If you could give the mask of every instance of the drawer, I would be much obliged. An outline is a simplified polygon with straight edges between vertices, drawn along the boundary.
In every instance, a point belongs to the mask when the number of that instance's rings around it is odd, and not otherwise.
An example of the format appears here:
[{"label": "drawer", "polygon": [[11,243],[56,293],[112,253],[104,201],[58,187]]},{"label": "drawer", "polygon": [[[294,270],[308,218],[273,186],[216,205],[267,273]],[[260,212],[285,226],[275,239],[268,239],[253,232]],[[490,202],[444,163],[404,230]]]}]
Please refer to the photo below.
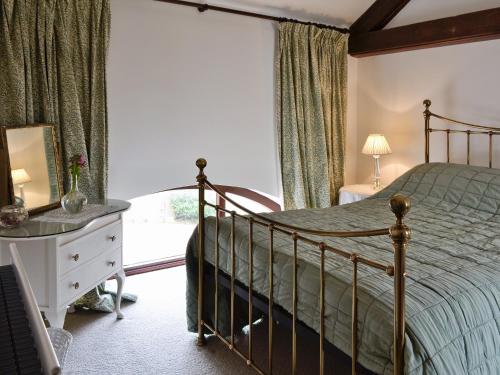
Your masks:
[{"label": "drawer", "polygon": [[122,231],[121,220],[98,229],[63,245],[59,247],[59,275],[63,276],[68,272],[77,268],[104,252],[111,249],[121,248],[122,242]]},{"label": "drawer", "polygon": [[121,214],[115,214],[113,215],[109,215],[102,217],[97,218],[92,221],[83,228],[78,230],[67,233],[57,238],[59,246],[64,245],[79,238],[83,237],[104,227],[115,223],[121,221]]},{"label": "drawer", "polygon": [[60,297],[59,301],[62,301],[62,306],[66,306],[90,290],[104,280],[115,273],[122,268],[122,255],[121,248],[109,250],[88,263],[71,272],[62,279],[60,283]]}]

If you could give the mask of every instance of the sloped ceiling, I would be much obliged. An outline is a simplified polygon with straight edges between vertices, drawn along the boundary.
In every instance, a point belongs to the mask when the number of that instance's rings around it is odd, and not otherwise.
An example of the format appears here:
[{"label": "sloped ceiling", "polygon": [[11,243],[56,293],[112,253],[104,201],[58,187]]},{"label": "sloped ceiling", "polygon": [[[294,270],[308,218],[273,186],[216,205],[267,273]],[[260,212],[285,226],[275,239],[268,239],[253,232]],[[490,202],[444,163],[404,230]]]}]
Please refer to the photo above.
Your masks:
[{"label": "sloped ceiling", "polygon": [[[317,22],[333,24],[337,26],[348,26],[354,22],[375,0],[208,0],[207,2],[212,5],[217,5],[239,9],[263,13],[275,16],[279,16]],[[197,0],[200,2],[206,2],[203,0]]]},{"label": "sloped ceiling", "polygon": [[[264,13],[271,15],[332,24],[339,26],[349,26],[373,4],[375,0],[192,0],[202,3],[207,2],[213,5],[217,5],[239,9]],[[412,0],[394,19],[386,28],[404,25],[476,11],[492,8],[500,7],[500,0]]]},{"label": "sloped ceiling", "polygon": [[500,0],[417,0],[413,0],[408,3],[394,19],[388,24],[386,28],[395,27],[447,17],[483,10],[500,7]]}]

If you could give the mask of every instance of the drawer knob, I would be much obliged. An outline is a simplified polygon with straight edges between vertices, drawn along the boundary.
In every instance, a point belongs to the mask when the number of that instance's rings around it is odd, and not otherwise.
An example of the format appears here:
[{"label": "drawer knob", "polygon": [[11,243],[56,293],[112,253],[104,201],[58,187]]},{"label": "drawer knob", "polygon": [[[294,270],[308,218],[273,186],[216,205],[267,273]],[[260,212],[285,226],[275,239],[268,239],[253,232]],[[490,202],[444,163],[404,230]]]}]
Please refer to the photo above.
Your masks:
[{"label": "drawer knob", "polygon": [[116,236],[114,235],[110,236],[109,238],[113,243],[116,239]]},{"label": "drawer knob", "polygon": [[79,282],[75,282],[74,284],[73,282],[73,286],[76,291],[77,288],[78,290],[80,286]]},{"label": "drawer knob", "polygon": [[79,259],[79,254],[78,253],[74,255],[73,254],[72,258],[76,263]]},{"label": "drawer knob", "polygon": [[114,267],[116,263],[115,261],[109,261],[108,264],[109,266]]}]

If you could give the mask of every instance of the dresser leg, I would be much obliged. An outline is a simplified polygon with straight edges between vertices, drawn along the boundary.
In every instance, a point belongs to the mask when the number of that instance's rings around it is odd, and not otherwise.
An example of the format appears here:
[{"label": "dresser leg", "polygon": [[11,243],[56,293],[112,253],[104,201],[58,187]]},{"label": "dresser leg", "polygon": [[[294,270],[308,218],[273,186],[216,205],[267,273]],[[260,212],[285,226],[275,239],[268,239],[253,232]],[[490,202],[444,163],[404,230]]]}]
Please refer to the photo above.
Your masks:
[{"label": "dresser leg", "polygon": [[66,308],[62,310],[54,311],[45,311],[44,314],[50,325],[50,327],[55,328],[63,328],[65,319],[66,312]]},{"label": "dresser leg", "polygon": [[117,316],[117,319],[123,319],[124,317],[123,313],[121,311],[121,303],[122,297],[123,287],[125,280],[125,273],[123,269],[122,269],[116,273],[116,277],[118,288],[117,287],[117,292],[115,308]]},{"label": "dresser leg", "polygon": [[72,314],[76,312],[76,309],[74,303],[72,304],[70,304],[67,309],[67,313],[70,314]]}]

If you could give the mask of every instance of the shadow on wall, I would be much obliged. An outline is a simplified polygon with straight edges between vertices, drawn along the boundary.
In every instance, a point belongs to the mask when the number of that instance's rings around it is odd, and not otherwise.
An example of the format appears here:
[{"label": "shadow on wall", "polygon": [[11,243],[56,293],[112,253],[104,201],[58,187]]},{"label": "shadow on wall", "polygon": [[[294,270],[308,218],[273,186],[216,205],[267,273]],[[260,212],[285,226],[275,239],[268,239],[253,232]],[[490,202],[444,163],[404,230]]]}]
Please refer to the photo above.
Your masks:
[{"label": "shadow on wall", "polygon": [[[430,110],[434,113],[464,121],[493,126],[500,126],[500,114],[497,106],[485,104],[486,95],[482,90],[474,91],[477,95],[467,91],[468,84],[463,82],[462,77],[458,78],[445,70],[439,70],[444,74],[434,74],[419,79],[409,78],[409,72],[395,72],[392,83],[382,83],[378,91],[374,88],[380,81],[380,76],[372,83],[358,87],[358,146],[361,148],[369,133],[383,133],[394,153],[381,157],[382,183],[386,185],[411,168],[424,162],[425,132],[424,134],[423,100],[428,98],[433,101]],[[471,140],[471,165],[488,166],[488,135],[472,135]],[[466,159],[467,138],[465,134],[457,134],[450,137],[450,162],[464,164]],[[431,133],[430,142],[430,162],[446,162],[446,135],[442,133]],[[358,155],[357,180],[363,182],[370,182],[373,174],[373,162],[365,155]],[[500,167],[500,137],[494,138],[493,167]],[[431,127],[446,129],[449,123],[431,117]],[[390,74],[386,70],[382,74]],[[407,81],[414,83],[413,87]],[[398,82],[400,78],[404,83]]]},{"label": "shadow on wall", "polygon": [[[396,178],[417,164],[424,162],[424,125],[422,111],[424,110],[415,105],[395,108],[384,108],[380,110],[376,101],[364,98],[364,107],[372,108],[373,113],[378,113],[367,120],[358,119],[358,148],[360,151],[369,134],[374,133],[380,133],[384,135],[392,150],[392,154],[381,156],[380,162],[381,166],[381,184],[388,185]],[[358,157],[358,168],[357,181],[364,183],[371,183],[373,176],[373,156],[360,154]],[[415,122],[415,113],[420,113],[421,119],[421,127],[411,125]],[[364,92],[359,95],[365,95]]]},{"label": "shadow on wall", "polygon": [[[497,61],[500,54],[500,43],[496,41],[489,41],[363,58],[358,60],[357,131],[357,145],[360,150],[369,133],[383,133],[394,152],[381,158],[382,176],[382,183],[388,184],[406,170],[424,162],[424,136],[423,99],[431,99],[431,112],[464,121],[500,127],[500,108],[498,104],[498,88],[500,84]],[[488,156],[487,135],[471,137],[471,164],[487,166]],[[446,139],[444,134],[433,133],[430,142],[430,161],[446,161]],[[456,135],[451,138],[450,147],[450,162],[465,163],[466,135]],[[373,162],[366,156],[358,154],[357,181],[362,182],[370,182],[373,171]],[[500,167],[500,139],[494,139],[493,167]],[[430,126],[445,128],[445,123],[433,118]]]}]

